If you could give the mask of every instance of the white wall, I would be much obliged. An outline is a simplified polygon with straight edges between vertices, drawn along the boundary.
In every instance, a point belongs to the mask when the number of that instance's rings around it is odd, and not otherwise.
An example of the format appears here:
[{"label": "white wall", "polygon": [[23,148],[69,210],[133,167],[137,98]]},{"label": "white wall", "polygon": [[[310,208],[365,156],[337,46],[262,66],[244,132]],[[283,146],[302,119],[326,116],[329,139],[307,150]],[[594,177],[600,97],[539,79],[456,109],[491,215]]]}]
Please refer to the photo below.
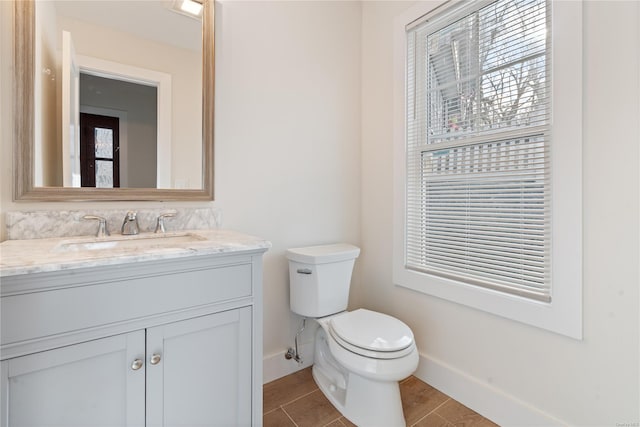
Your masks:
[{"label": "white wall", "polygon": [[[365,306],[390,313],[404,320],[413,328],[422,357],[421,375],[441,382],[441,386],[468,405],[500,422],[512,425],[519,415],[526,414],[528,421],[577,425],[609,425],[638,422],[640,402],[639,377],[639,228],[639,178],[638,171],[640,132],[639,10],[640,2],[588,2],[584,5],[584,179],[584,340],[578,341],[392,285],[392,133],[393,19],[410,5],[392,2],[363,2],[362,174],[362,229],[361,288]],[[507,414],[514,406],[519,414]]]},{"label": "white wall", "polygon": [[288,268],[284,255],[286,248],[342,241],[360,244],[360,4],[355,2],[222,2],[217,10],[216,103],[216,200],[222,209],[226,226],[262,236],[272,241],[274,247],[265,255],[264,282],[265,309],[264,320],[265,379],[270,379],[297,368],[294,362],[284,362],[283,354],[292,343],[299,319],[290,314],[288,298]]}]

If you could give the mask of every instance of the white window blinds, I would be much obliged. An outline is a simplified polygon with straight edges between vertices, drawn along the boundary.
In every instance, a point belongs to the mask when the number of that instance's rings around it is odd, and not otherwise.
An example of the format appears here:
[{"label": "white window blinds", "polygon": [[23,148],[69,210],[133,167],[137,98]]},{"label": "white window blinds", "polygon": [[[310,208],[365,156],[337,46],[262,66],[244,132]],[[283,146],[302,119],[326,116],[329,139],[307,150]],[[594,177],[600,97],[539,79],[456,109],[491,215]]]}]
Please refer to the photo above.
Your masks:
[{"label": "white window blinds", "polygon": [[407,29],[407,179],[405,268],[542,301],[550,301],[550,131],[551,87],[549,79],[550,55],[550,18],[545,0],[502,0],[469,7],[469,3]]}]

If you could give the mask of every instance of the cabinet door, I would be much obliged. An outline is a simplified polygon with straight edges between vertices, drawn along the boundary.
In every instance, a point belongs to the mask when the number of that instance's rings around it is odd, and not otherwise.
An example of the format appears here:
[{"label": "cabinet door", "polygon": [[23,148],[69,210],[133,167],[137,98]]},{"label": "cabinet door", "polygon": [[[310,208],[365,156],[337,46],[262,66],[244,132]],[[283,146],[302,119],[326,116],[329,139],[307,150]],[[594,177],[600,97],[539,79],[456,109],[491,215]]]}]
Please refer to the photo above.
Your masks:
[{"label": "cabinet door", "polygon": [[[96,340],[6,360],[1,362],[2,380],[1,407],[6,410],[0,423],[3,427],[38,426],[92,427],[99,426],[144,426],[145,406],[145,369],[144,365],[145,343],[145,331],[138,331],[130,333]],[[141,360],[133,370],[131,365],[137,359]]]},{"label": "cabinet door", "polygon": [[251,426],[251,307],[246,307],[147,329],[147,427],[210,426]]}]

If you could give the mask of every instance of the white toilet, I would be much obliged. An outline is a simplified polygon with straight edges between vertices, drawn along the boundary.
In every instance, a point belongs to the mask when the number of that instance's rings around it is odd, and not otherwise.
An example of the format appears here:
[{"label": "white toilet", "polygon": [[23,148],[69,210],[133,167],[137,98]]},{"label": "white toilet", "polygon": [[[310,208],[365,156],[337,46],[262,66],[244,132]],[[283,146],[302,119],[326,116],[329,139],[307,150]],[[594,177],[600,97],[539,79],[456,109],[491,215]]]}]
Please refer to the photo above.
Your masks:
[{"label": "white toilet", "polygon": [[290,249],[285,253],[289,261],[290,281],[290,306],[292,311],[306,318],[314,318],[319,324],[315,339],[315,358],[312,372],[317,385],[336,408],[347,418],[360,427],[377,426],[389,427],[406,425],[403,413],[398,382],[413,373],[418,365],[418,354],[411,329],[401,321],[390,316],[372,311],[361,309],[350,312],[345,311],[347,307],[352,270],[361,249],[347,244],[327,245]]}]

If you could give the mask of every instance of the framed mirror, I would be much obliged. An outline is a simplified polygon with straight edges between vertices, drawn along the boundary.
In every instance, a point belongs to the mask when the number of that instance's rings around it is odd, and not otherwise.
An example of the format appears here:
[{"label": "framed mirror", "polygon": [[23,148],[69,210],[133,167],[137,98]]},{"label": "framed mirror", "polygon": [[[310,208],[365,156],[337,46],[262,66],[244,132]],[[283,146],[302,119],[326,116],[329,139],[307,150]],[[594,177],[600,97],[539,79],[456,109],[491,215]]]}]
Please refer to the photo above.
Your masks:
[{"label": "framed mirror", "polygon": [[[179,8],[183,0],[166,0],[115,2],[97,0],[93,2],[14,0],[14,201],[180,201],[213,200],[214,124],[214,0],[190,1],[202,7],[198,17],[188,16]],[[111,12],[115,22],[122,28],[109,27],[107,20]],[[188,33],[195,34],[196,41],[185,37]],[[108,12],[116,6],[129,9]]]}]

